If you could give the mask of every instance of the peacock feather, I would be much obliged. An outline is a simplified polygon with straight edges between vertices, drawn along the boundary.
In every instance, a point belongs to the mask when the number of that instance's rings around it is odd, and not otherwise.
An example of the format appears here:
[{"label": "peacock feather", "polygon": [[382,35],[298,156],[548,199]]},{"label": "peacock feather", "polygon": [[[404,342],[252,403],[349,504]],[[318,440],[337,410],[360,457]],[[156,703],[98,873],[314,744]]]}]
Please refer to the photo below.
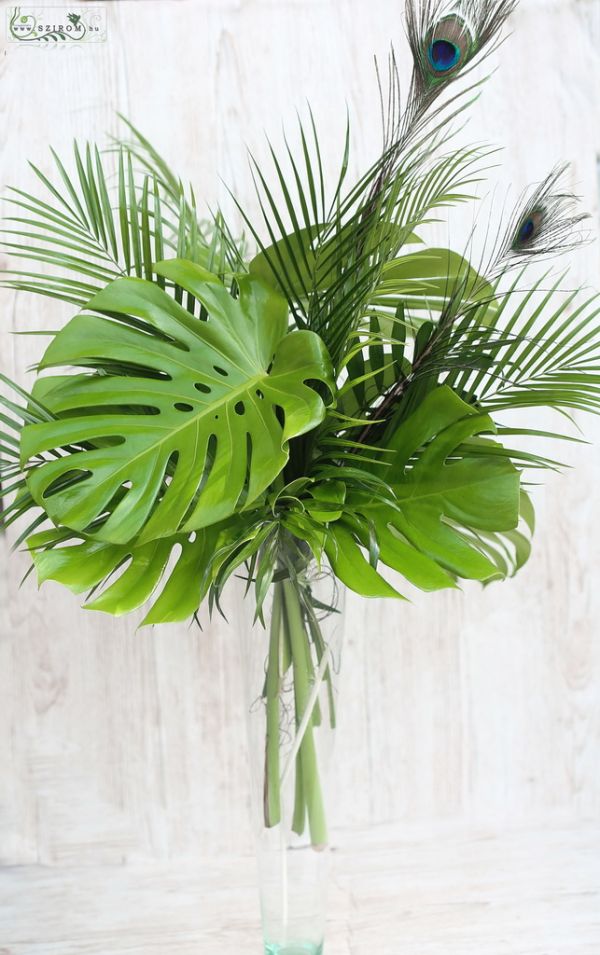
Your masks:
[{"label": "peacock feather", "polygon": [[514,0],[431,0],[412,0],[407,4],[406,17],[408,38],[414,60],[413,91],[416,104],[426,108],[439,91],[466,68],[468,64],[494,40],[498,38],[499,32],[516,5]]},{"label": "peacock feather", "polygon": [[575,208],[577,200],[576,196],[560,187],[560,181],[569,169],[568,164],[561,164],[554,168],[551,172],[530,194],[525,196],[517,206],[509,224],[501,254],[501,262],[506,263],[508,259],[525,260],[533,256],[554,255],[576,246],[586,237],[578,227],[582,221],[589,217],[587,213],[576,213]]}]

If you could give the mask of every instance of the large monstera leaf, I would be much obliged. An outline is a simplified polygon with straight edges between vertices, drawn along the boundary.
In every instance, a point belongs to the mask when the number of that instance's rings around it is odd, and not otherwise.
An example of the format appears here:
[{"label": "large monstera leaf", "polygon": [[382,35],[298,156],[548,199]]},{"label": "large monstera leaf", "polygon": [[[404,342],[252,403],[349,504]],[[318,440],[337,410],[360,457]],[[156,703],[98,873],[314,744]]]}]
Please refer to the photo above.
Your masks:
[{"label": "large monstera leaf", "polygon": [[[39,379],[34,392],[56,419],[24,428],[21,438],[22,461],[31,463],[28,482],[32,495],[55,522],[118,545],[137,539],[138,544],[214,524],[257,499],[287,464],[289,440],[315,427],[326,414],[318,383],[333,389],[331,363],[320,337],[309,331],[288,332],[287,306],[279,295],[254,276],[240,277],[238,300],[231,295],[216,276],[189,262],[177,260],[157,266],[158,274],[182,287],[203,305],[200,319],[186,310],[155,283],[135,278],[118,279],[98,294],[50,343],[39,368],[66,366],[93,369],[84,373]],[[49,452],[56,456],[41,463],[36,456]]]},{"label": "large monstera leaf", "polygon": [[[210,586],[212,565],[217,551],[228,539],[227,529],[218,524],[190,535],[181,534],[148,542],[141,545],[120,545],[88,538],[65,540],[65,534],[59,528],[30,535],[27,542],[36,569],[39,585],[53,579],[77,594],[89,592],[84,608],[120,615],[132,612],[153,598],[152,604],[140,625],[176,622],[191,618],[198,609]],[[177,559],[171,567],[171,558],[177,553]]]},{"label": "large monstera leaf", "polygon": [[494,291],[491,285],[473,268],[465,257],[449,249],[441,248],[428,248],[391,260],[383,266],[381,279],[373,297],[373,304],[398,304],[402,302],[407,309],[430,312],[443,310],[452,295],[459,294],[464,304],[483,304],[492,311],[496,309]]},{"label": "large monstera leaf", "polygon": [[449,387],[439,386],[423,400],[416,411],[399,426],[387,446],[393,453],[379,469],[394,493],[396,504],[388,505],[356,493],[346,502],[353,513],[330,527],[327,552],[335,572],[348,586],[369,597],[398,595],[362,553],[375,540],[378,559],[424,591],[454,586],[457,578],[488,580],[504,577],[523,563],[528,551],[527,538],[517,529],[521,509],[525,523],[531,524],[527,499],[520,490],[520,475],[499,443],[475,437],[495,430],[492,420],[461,400]]}]

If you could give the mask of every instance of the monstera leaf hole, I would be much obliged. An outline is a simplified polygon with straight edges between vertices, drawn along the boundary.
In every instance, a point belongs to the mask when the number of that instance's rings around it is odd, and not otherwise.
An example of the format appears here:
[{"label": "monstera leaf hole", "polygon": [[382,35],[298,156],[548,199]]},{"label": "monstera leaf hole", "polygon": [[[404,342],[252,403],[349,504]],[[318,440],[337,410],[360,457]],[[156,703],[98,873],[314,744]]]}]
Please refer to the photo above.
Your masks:
[{"label": "monstera leaf hole", "polygon": [[[183,519],[184,524],[190,519],[197,505],[199,499],[207,483],[216,458],[218,439],[216,435],[212,434],[208,441],[205,459],[204,466],[195,494],[191,498],[190,503]],[[175,452],[175,459],[174,468],[176,465],[179,452]]]},{"label": "monstera leaf hole", "polygon": [[84,469],[79,469],[75,467],[59,476],[46,487],[42,495],[44,500],[48,499],[66,488],[71,488],[85,480],[91,476],[91,471]]},{"label": "monstera leaf hole", "polygon": [[[127,405],[125,406],[114,406],[103,409],[103,413],[114,414],[135,414],[151,416],[160,414],[160,410],[157,406],[139,405]],[[123,443],[124,438],[116,438],[112,436],[103,440],[108,444],[112,446],[116,443]]]},{"label": "monstera leaf hole", "polygon": [[172,573],[183,553],[183,544],[179,541],[171,542],[157,541],[143,547],[140,551],[133,548],[128,552],[123,553],[113,569],[109,571],[102,581],[95,586],[91,595],[84,605],[84,609],[93,610],[105,610],[107,605],[114,602],[117,613],[122,614],[130,612],[140,606],[152,597],[164,576],[168,578]]},{"label": "monstera leaf hole", "polygon": [[251,435],[247,432],[246,437],[246,472],[244,482],[237,506],[241,509],[246,503],[248,499],[248,494],[250,485],[253,448]]}]

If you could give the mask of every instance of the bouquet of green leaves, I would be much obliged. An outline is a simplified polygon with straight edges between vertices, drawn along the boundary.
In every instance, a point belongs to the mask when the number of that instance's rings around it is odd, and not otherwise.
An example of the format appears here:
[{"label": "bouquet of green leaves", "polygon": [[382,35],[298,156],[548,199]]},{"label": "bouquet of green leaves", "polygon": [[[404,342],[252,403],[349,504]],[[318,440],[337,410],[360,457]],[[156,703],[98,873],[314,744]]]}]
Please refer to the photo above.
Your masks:
[{"label": "bouquet of green leaves", "polygon": [[[70,302],[75,314],[61,330],[51,333],[30,394],[3,378],[0,445],[4,527],[26,518],[15,545],[28,547],[40,582],[53,579],[86,596],[86,608],[125,614],[151,601],[143,625],[195,618],[202,604],[218,609],[224,586],[234,573],[246,577],[259,619],[267,596],[272,607],[270,649],[263,694],[267,709],[265,820],[270,827],[280,819],[279,685],[292,671],[299,725],[318,669],[327,680],[329,668],[308,566],[325,564],[341,583],[365,597],[400,597],[388,568],[425,592],[456,586],[459,579],[503,580],[527,561],[534,519],[523,473],[554,466],[546,457],[514,447],[522,436],[544,436],[534,428],[503,422],[504,412],[539,408],[597,411],[600,406],[600,305],[594,296],[561,293],[560,278],[530,276],[529,264],[570,247],[579,239],[572,197],[560,189],[560,168],[520,200],[475,267],[460,251],[426,245],[427,225],[451,205],[467,201],[489,158],[489,149],[452,147],[457,120],[482,82],[468,79],[471,69],[496,43],[514,0],[408,0],[407,31],[414,62],[411,87],[402,109],[395,58],[380,86],[385,135],[381,155],[356,183],[348,183],[349,133],[332,183],[324,176],[315,121],[300,124],[298,149],[271,150],[270,173],[251,159],[261,215],[255,222],[238,203],[246,239],[240,242],[219,211],[206,223],[199,219],[194,197],[147,140],[129,123],[128,140],[115,143],[108,160],[93,145],[75,146],[72,173],[55,153],[56,174],[52,179],[32,165],[45,194],[11,190],[4,228],[4,247],[25,262],[4,277],[10,287]],[[314,844],[327,841],[309,720],[304,719],[301,746],[303,800]],[[106,165],[114,162],[116,189]]]}]

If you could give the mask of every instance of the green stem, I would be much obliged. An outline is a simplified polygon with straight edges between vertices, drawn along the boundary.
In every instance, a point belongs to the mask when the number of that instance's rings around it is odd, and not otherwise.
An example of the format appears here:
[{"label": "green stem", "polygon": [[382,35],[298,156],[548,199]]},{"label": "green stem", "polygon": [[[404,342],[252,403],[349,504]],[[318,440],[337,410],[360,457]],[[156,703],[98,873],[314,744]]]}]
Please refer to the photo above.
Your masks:
[{"label": "green stem", "polygon": [[[308,667],[306,645],[309,639],[304,623],[300,599],[292,580],[283,580],[284,613],[291,649],[294,683],[296,718],[296,726],[299,726],[306,708],[310,692],[310,680],[312,676],[312,665]],[[312,720],[309,720],[299,750],[299,757],[301,764],[302,784],[308,817],[311,839],[314,846],[323,846],[327,844],[327,829],[323,799],[319,775]]]},{"label": "green stem", "polygon": [[[312,653],[311,641],[312,631],[304,628],[306,638],[304,642],[307,672],[309,676],[309,682],[315,670],[315,666]],[[313,708],[311,719],[313,727],[317,727],[321,725],[321,709],[318,697]]]},{"label": "green stem", "polygon": [[295,786],[294,807],[292,825],[292,829],[297,835],[301,836],[305,830],[306,812],[306,802],[304,792],[304,781],[302,767],[302,760],[299,752],[295,762]]},{"label": "green stem", "polygon": [[[307,618],[313,642],[316,649],[318,662],[319,666],[325,652],[325,644],[317,618],[313,608],[309,606],[305,606]],[[331,666],[328,664],[325,674],[325,679],[327,687],[330,721],[331,728],[335,729],[337,724],[334,692]]]},{"label": "green stem", "polygon": [[270,630],[269,652],[266,679],[266,752],[264,807],[266,828],[276,826],[281,820],[280,765],[280,685],[281,681],[279,665],[280,661],[280,646],[283,618],[281,585],[275,585]]}]

